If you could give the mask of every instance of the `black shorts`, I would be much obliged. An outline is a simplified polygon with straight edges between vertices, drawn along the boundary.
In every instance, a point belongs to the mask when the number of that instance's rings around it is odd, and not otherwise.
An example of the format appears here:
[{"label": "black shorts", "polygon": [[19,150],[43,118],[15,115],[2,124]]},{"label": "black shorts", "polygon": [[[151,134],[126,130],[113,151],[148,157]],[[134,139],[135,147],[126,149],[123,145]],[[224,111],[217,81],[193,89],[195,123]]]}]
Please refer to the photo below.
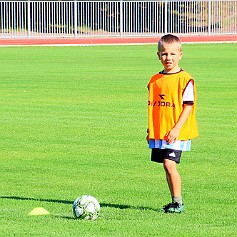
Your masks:
[{"label": "black shorts", "polygon": [[175,161],[176,163],[180,163],[180,159],[181,157],[182,151],[169,149],[165,149],[153,148],[151,152],[151,161],[161,163],[163,163],[164,159],[167,159]]}]

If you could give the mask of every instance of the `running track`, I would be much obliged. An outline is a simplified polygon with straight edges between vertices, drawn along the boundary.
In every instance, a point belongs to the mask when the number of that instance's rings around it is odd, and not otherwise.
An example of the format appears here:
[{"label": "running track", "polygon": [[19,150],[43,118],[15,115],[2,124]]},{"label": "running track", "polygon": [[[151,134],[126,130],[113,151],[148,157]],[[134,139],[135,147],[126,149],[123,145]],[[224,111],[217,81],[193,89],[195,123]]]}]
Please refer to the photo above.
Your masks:
[{"label": "running track", "polygon": [[[28,39],[0,39],[0,46],[25,46],[42,45],[46,46],[51,45],[80,45],[84,46],[89,45],[110,45],[143,44],[156,44],[158,39],[160,36],[155,37],[109,37],[103,38],[99,37],[95,38],[92,37],[88,38],[60,38],[34,39],[36,38]],[[237,43],[237,34],[235,35],[226,35],[204,36],[180,36],[180,38],[183,43]]]}]

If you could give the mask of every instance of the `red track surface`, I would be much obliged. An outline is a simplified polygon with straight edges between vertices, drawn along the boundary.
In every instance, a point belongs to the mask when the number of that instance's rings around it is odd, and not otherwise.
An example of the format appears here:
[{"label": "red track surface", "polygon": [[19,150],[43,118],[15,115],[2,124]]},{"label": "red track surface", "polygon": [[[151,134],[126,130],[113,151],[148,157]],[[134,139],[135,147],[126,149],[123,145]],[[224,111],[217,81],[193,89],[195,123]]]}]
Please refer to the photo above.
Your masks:
[{"label": "red track surface", "polygon": [[[156,44],[158,39],[160,36],[155,37],[116,37],[98,38],[100,37],[95,38],[91,37],[92,38],[57,38],[37,39],[33,38],[31,39],[0,39],[0,46],[17,45],[98,45],[102,44],[106,45],[121,44]],[[223,42],[237,42],[237,35],[217,35],[213,36],[180,36],[181,41],[184,43],[192,43]]]}]

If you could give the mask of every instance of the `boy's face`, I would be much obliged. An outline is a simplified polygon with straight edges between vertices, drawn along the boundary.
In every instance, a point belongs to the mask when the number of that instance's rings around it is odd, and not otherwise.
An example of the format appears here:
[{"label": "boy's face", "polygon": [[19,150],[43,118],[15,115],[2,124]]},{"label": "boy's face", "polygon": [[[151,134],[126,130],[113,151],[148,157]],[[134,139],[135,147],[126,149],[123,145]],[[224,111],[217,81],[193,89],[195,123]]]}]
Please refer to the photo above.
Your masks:
[{"label": "boy's face", "polygon": [[174,73],[179,71],[180,69],[178,65],[179,61],[182,57],[182,52],[180,49],[180,45],[177,43],[174,43],[170,44],[164,44],[160,51],[159,50],[157,54],[159,58],[159,59],[164,67],[165,74],[166,73]]}]

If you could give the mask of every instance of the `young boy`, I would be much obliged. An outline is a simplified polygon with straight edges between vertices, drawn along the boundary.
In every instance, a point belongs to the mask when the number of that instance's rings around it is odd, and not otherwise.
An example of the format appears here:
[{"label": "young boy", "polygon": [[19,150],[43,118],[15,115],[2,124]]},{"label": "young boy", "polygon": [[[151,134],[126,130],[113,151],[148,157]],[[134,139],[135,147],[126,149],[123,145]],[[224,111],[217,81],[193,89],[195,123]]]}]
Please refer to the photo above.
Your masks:
[{"label": "young boy", "polygon": [[151,154],[151,160],[155,162],[162,163],[166,174],[166,178],[171,196],[172,202],[164,206],[161,210],[167,213],[180,213],[184,211],[184,207],[181,194],[181,178],[177,169],[177,164],[180,163],[180,159],[182,151],[189,151],[191,147],[191,139],[198,136],[198,132],[195,115],[196,99],[196,91],[194,81],[190,75],[179,67],[179,61],[182,57],[182,48],[181,43],[178,37],[170,34],[162,36],[158,43],[158,50],[157,55],[163,66],[164,70],[152,76],[148,84],[148,134],[147,138],[149,146],[152,149]]}]

